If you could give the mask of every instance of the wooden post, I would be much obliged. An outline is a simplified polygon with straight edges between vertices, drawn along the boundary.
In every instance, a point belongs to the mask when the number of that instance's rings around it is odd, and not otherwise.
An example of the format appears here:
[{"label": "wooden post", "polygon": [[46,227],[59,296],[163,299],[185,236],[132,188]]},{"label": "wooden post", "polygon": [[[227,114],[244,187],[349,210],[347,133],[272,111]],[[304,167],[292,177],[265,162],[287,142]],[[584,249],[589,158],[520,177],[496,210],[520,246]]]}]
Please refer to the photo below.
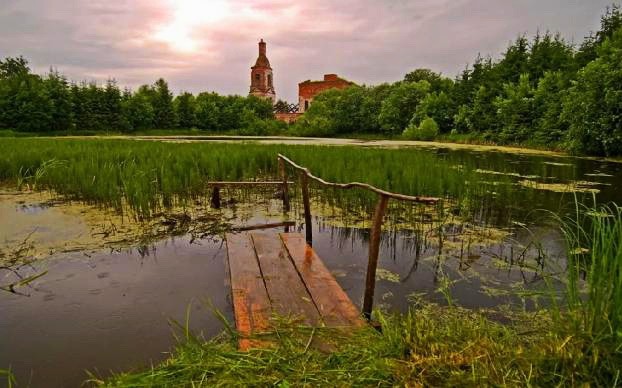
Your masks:
[{"label": "wooden post", "polygon": [[309,246],[312,246],[312,219],[311,215],[309,194],[308,185],[308,178],[305,172],[303,170],[301,173],[301,187],[303,200],[304,210],[305,223],[306,241]]},{"label": "wooden post", "polygon": [[221,207],[220,192],[220,187],[218,186],[214,186],[211,199],[211,207],[215,209],[219,209]]},{"label": "wooden post", "polygon": [[288,212],[290,209],[290,205],[288,189],[288,178],[285,163],[280,157],[278,161],[279,165],[280,174],[282,178],[282,188],[283,210],[284,212]]},{"label": "wooden post", "polygon": [[368,321],[371,317],[375,287],[376,273],[381,237],[381,230],[384,218],[384,216],[388,203],[389,197],[385,195],[380,195],[375,210],[372,225],[370,232],[369,253],[363,307],[363,315]]}]

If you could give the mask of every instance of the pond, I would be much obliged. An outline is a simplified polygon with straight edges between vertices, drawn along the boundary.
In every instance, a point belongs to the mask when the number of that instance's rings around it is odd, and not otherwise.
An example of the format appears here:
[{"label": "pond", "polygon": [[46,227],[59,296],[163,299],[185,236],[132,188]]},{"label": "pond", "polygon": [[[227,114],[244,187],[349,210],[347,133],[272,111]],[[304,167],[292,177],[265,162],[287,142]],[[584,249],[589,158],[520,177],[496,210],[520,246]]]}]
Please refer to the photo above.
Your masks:
[{"label": "pond", "polygon": [[[144,367],[166,358],[176,341],[172,334],[174,320],[184,325],[188,316],[190,329],[208,338],[220,333],[225,326],[213,311],[218,309],[229,322],[233,321],[224,241],[220,232],[194,233],[176,231],[175,236],[162,234],[146,243],[115,243],[115,239],[91,238],[124,221],[112,215],[94,217],[95,208],[52,200],[46,195],[0,195],[1,243],[6,242],[4,252],[16,251],[24,234],[31,240],[34,260],[18,267],[19,277],[47,273],[14,293],[0,291],[0,367],[10,367],[22,386],[77,386],[87,378],[87,370],[98,376]],[[391,311],[404,311],[418,298],[476,308],[492,308],[510,303],[532,308],[535,301],[529,295],[543,288],[543,277],[563,271],[566,259],[563,238],[553,221],[553,215],[572,214],[576,201],[622,202],[622,163],[558,156],[434,147],[416,147],[411,150],[460,169],[467,165],[475,174],[467,184],[479,187],[479,195],[448,203],[441,221],[417,223],[403,220],[404,208],[397,204],[390,208],[382,238],[374,306]],[[321,199],[331,193],[313,188],[313,247],[358,308],[362,303],[367,260],[369,215],[358,211],[356,192],[342,201]],[[284,217],[273,192],[243,193],[232,191],[223,193],[223,210],[204,210],[226,220],[229,225],[250,225],[287,220],[296,221],[296,230],[305,232],[300,200],[294,200],[292,211]],[[15,279],[16,274],[5,269],[0,275],[0,286]],[[443,241],[440,247],[433,231],[441,228]],[[468,208],[462,216],[454,216],[453,208]],[[422,220],[428,220],[428,211],[421,211]],[[300,194],[294,186],[294,199]]]}]

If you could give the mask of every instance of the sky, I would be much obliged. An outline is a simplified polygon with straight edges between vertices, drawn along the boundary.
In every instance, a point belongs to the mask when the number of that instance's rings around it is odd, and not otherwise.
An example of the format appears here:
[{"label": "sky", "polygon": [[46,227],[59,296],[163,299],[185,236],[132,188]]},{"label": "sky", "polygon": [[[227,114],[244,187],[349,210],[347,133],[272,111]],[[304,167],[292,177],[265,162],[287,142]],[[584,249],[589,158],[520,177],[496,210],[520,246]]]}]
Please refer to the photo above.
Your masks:
[{"label": "sky", "polygon": [[277,96],[292,102],[297,100],[297,83],[309,79],[321,79],[324,73],[334,73],[360,84],[374,84],[397,81],[414,68],[426,67],[453,77],[479,54],[497,56],[521,33],[532,35],[539,31],[560,32],[566,39],[578,43],[591,31],[598,29],[600,17],[613,0],[309,0],[302,1],[266,0],[0,0],[0,57],[23,55],[29,60],[34,71],[42,74],[53,67],[71,79],[103,82],[110,78],[116,79],[120,86],[134,88],[163,76],[175,92],[215,91],[222,94],[248,94],[251,68],[257,56],[257,43],[261,37],[268,43],[268,57],[272,65]]}]

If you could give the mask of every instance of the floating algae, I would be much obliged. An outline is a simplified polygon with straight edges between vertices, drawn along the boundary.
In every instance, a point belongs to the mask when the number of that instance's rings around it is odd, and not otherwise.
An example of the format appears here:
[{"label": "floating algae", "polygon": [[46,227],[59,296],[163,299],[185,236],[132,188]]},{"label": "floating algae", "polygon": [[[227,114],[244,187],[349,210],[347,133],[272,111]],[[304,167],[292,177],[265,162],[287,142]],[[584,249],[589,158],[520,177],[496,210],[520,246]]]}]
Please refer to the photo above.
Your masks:
[{"label": "floating algae", "polygon": [[400,276],[397,274],[386,269],[380,268],[379,267],[376,271],[376,279],[381,280],[383,280],[395,283],[399,283],[400,281]]},{"label": "floating algae", "polygon": [[520,178],[531,179],[539,178],[539,176],[537,175],[522,175],[518,173],[512,172],[504,172],[489,170],[481,169],[477,169],[474,171],[481,174],[498,175],[508,176]]},{"label": "floating algae", "polygon": [[543,164],[555,166],[561,166],[559,167],[566,166],[573,166],[572,164],[564,163],[554,162],[550,162],[546,161],[548,162],[543,162]]},{"label": "floating algae", "polygon": [[598,193],[601,191],[593,187],[595,184],[594,182],[576,181],[565,183],[544,183],[526,179],[518,182],[518,184],[524,187],[537,190],[541,190],[554,192],[561,193]]},{"label": "floating algae", "polygon": [[[205,208],[198,206],[192,209],[177,209],[156,215],[148,221],[138,222],[132,217],[127,217],[114,210],[66,200],[50,192],[0,191],[0,219],[11,221],[0,223],[0,251],[11,253],[13,257],[17,253],[27,262],[48,257],[57,253],[82,251],[86,253],[107,247],[119,248],[144,244],[166,236],[220,230],[215,226],[223,224],[216,215],[210,215]],[[0,260],[9,254],[2,253]]]}]

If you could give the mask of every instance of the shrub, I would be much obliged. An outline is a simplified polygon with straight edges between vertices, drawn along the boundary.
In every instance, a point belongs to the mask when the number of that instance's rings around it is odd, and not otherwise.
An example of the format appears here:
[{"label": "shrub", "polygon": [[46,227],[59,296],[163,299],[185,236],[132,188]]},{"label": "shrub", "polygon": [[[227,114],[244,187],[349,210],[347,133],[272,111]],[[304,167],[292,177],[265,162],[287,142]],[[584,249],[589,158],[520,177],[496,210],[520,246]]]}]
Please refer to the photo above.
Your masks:
[{"label": "shrub", "polygon": [[439,127],[435,120],[429,117],[424,119],[418,127],[412,121],[407,128],[403,133],[403,137],[407,139],[414,140],[432,140],[438,136],[439,132]]}]

